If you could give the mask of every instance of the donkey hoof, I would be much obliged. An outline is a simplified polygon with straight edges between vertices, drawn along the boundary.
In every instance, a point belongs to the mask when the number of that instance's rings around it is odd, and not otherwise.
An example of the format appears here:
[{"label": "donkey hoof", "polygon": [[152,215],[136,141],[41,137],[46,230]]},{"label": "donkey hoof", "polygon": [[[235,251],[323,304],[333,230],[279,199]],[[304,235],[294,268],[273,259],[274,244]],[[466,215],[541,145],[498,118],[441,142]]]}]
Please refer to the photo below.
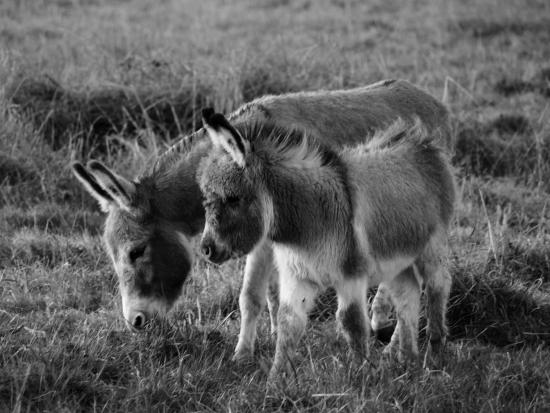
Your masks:
[{"label": "donkey hoof", "polygon": [[398,353],[398,357],[397,358],[399,363],[408,367],[413,368],[419,366],[419,361],[418,353],[416,353],[412,351],[404,351],[400,350]]},{"label": "donkey hoof", "polygon": [[284,369],[274,369],[272,368],[269,373],[267,378],[266,387],[268,391],[284,390],[289,387],[289,376]]},{"label": "donkey hoof", "polygon": [[246,365],[250,364],[254,362],[254,357],[253,352],[247,349],[248,350],[240,350],[235,352],[231,360],[235,363],[238,364],[242,365]]},{"label": "donkey hoof", "polygon": [[375,330],[373,330],[374,336],[375,334],[376,339],[383,343],[389,343],[395,329],[395,325],[394,324],[390,324],[386,326]]},{"label": "donkey hoof", "polygon": [[394,356],[396,352],[396,347],[390,343],[391,344],[387,344],[382,351],[382,356],[389,358]]}]

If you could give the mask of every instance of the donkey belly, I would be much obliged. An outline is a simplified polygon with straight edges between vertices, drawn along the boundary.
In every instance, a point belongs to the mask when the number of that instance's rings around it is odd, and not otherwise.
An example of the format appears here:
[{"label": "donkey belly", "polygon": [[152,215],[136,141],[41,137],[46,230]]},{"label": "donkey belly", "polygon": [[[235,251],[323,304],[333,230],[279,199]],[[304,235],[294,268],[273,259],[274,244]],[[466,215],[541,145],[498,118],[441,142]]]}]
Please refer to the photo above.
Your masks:
[{"label": "donkey belly", "polygon": [[[405,248],[395,243],[392,249],[388,248],[384,249],[383,254],[379,254],[377,243],[385,243],[377,237],[369,236],[368,226],[373,224],[369,216],[369,211],[356,209],[356,213],[354,217],[354,233],[356,238],[356,242],[365,263],[365,270],[371,286],[378,285],[383,282],[389,282],[405,269],[413,264],[424,248],[430,238],[430,234],[426,236],[426,241],[422,240],[419,242],[408,242]],[[381,237],[387,235],[382,231],[378,231]],[[387,246],[392,244],[385,242]],[[404,238],[408,234],[403,234]]]},{"label": "donkey belly", "polygon": [[368,267],[369,286],[376,286],[383,282],[389,282],[405,269],[413,264],[416,258],[417,257],[401,256],[397,256],[392,258],[378,259],[370,259],[367,261],[371,264]]}]

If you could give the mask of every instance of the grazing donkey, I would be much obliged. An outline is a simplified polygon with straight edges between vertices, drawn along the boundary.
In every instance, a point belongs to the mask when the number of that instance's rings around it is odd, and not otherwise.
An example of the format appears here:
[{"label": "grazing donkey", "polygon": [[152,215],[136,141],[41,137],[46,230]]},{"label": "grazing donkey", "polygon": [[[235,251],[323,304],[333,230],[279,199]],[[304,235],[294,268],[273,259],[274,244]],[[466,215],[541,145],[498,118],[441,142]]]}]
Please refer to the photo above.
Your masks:
[{"label": "grazing donkey", "polygon": [[[103,238],[119,279],[123,313],[129,327],[138,330],[155,314],[162,315],[168,311],[181,293],[181,288],[191,268],[193,254],[187,239],[201,232],[205,221],[200,190],[196,181],[196,171],[199,163],[212,149],[210,140],[202,129],[184,138],[158,159],[155,166],[133,182],[118,175],[96,161],[90,161],[86,167],[79,163],[73,164],[73,171],[85,187],[99,202],[107,217]],[[401,80],[388,80],[350,90],[305,92],[276,96],[265,96],[243,106],[230,116],[231,121],[242,124],[269,122],[284,128],[306,130],[308,135],[327,145],[336,147],[361,141],[400,118],[410,121],[418,117],[428,130],[439,136],[441,145],[451,152],[452,143],[448,112],[440,102],[408,82]],[[275,328],[276,301],[275,294],[277,285],[270,244],[266,242],[248,255],[239,303],[241,312],[241,329],[235,353],[235,359],[247,358],[253,352],[258,318],[267,296],[273,332]],[[388,293],[380,288],[373,304],[373,327],[376,331],[388,323],[388,313],[391,309]]]},{"label": "grazing donkey", "polygon": [[[266,240],[272,243],[274,256],[280,276],[280,301],[276,350],[269,380],[275,380],[286,371],[306,326],[307,316],[317,294],[329,287],[335,287],[338,299],[337,321],[351,347],[360,355],[368,354],[367,340],[369,331],[366,295],[368,286],[386,283],[391,293],[397,314],[397,325],[387,351],[398,347],[400,359],[418,356],[417,340],[421,281],[426,283],[429,321],[428,334],[430,340],[440,341],[446,333],[445,314],[451,279],[442,262],[455,199],[454,181],[448,158],[421,126],[395,126],[375,136],[372,141],[351,148],[335,151],[310,138],[302,131],[290,131],[269,123],[233,125],[221,114],[206,108],[203,112],[203,123],[217,150],[204,160],[199,170],[199,183],[205,199],[206,223],[201,241],[201,250],[208,259],[219,264],[231,258],[247,254]],[[416,267],[416,274],[402,271],[411,266]]]}]

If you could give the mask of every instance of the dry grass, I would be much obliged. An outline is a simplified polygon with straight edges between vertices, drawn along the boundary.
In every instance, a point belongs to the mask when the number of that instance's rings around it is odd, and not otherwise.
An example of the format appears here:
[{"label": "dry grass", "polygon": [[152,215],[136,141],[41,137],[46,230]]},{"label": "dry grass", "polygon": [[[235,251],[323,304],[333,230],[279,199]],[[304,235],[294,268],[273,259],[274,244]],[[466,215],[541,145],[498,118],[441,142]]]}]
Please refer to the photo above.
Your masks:
[{"label": "dry grass", "polygon": [[14,109],[35,127],[54,150],[67,145],[72,140],[80,140],[83,153],[106,150],[106,137],[115,134],[134,138],[140,130],[149,129],[158,136],[170,139],[192,129],[198,124],[197,109],[208,105],[206,91],[195,85],[187,85],[174,92],[153,90],[149,91],[138,91],[128,88],[114,87],[83,92],[74,91],[64,88],[51,77],[30,77],[13,80],[5,92]]},{"label": "dry grass", "polygon": [[477,175],[487,175],[495,177],[508,176],[531,179],[533,175],[538,175],[541,184],[547,185],[550,177],[550,131],[541,132],[534,128],[531,123],[524,115],[516,114],[501,114],[494,118],[483,122],[471,118],[459,121],[456,130],[456,151],[454,162],[462,168],[465,173]]},{"label": "dry grass", "polygon": [[[214,2],[125,0],[53,1],[10,0],[0,4],[0,245],[0,411],[396,411],[546,411],[550,405],[550,237],[550,137],[548,103],[550,50],[549,7],[546,1],[486,0],[472,4],[426,0],[421,2],[328,0]],[[163,141],[196,127],[198,108],[208,102],[227,112],[247,100],[266,93],[362,85],[387,77],[404,77],[447,101],[454,118],[457,134],[457,168],[461,198],[452,235],[450,265],[454,280],[449,310],[450,340],[441,357],[428,357],[422,369],[391,364],[381,357],[382,344],[373,340],[370,362],[357,369],[343,342],[334,333],[334,295],[321,296],[302,346],[296,386],[278,394],[265,395],[265,379],[274,348],[266,316],[259,325],[258,363],[240,367],[230,361],[239,326],[238,297],[242,260],[215,269],[198,262],[184,295],[167,323],[133,336],[123,326],[115,276],[100,243],[102,217],[96,205],[71,176],[67,165],[95,148],[105,162],[131,178],[163,147]],[[427,344],[421,330],[422,352]]]},{"label": "dry grass", "polygon": [[10,185],[17,185],[18,183],[34,179],[36,179],[36,173],[24,165],[24,161],[18,160],[10,157],[0,153],[0,183],[4,183]]}]

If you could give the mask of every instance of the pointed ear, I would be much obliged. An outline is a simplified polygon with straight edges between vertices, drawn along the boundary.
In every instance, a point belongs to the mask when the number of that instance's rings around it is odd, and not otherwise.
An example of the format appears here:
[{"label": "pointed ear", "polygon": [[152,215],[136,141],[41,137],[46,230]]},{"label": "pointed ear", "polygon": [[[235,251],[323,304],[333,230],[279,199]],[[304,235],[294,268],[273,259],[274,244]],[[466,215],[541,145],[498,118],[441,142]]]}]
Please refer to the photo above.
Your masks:
[{"label": "pointed ear", "polygon": [[246,156],[250,151],[250,143],[241,136],[239,132],[235,129],[223,115],[215,112],[212,108],[207,108],[202,111],[203,124],[210,138],[215,146],[221,146],[233,159],[239,166],[244,167],[246,166]]},{"label": "pointed ear", "polygon": [[136,193],[136,185],[128,180],[118,175],[98,161],[93,160],[87,163],[87,168],[100,186],[113,199],[117,206],[128,211],[130,211],[134,197]]},{"label": "pointed ear", "polygon": [[79,162],[74,162],[71,166],[72,171],[75,176],[82,184],[87,191],[99,202],[101,210],[107,213],[112,206],[116,206],[116,202],[112,196],[106,191],[102,187],[88,170]]}]

